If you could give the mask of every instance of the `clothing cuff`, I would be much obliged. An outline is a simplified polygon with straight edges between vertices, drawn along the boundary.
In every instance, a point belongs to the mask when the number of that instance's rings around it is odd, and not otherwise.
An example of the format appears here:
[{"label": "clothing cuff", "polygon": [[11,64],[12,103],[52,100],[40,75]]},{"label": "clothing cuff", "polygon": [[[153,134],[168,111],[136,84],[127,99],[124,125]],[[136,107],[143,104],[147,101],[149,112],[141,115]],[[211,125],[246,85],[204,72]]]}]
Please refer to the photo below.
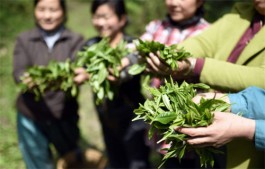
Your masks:
[{"label": "clothing cuff", "polygon": [[194,69],[194,75],[198,77],[200,77],[202,71],[203,65],[204,67],[204,62],[205,62],[204,58],[199,58],[197,59],[196,60],[196,61]]},{"label": "clothing cuff", "polygon": [[243,118],[248,116],[247,107],[247,103],[243,96],[241,95],[243,94],[238,93],[236,94],[228,94],[228,97],[230,101],[231,105],[231,112],[235,114],[242,113]]},{"label": "clothing cuff", "polygon": [[265,129],[264,131],[265,125],[265,120],[255,120],[256,124],[255,129],[255,145],[257,149],[260,149],[265,150]]}]

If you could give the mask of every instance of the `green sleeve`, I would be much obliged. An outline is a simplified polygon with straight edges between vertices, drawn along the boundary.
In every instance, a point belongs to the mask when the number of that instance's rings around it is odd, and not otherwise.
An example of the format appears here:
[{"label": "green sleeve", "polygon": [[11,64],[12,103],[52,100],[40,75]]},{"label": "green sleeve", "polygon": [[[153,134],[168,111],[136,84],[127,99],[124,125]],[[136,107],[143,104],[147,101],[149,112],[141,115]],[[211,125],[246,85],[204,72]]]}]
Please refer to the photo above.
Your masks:
[{"label": "green sleeve", "polygon": [[229,92],[234,91],[239,91],[244,89],[248,87],[249,86],[255,86],[263,88],[265,88],[265,60],[264,58],[262,66],[258,67],[254,66],[248,66],[233,64],[225,61],[221,61],[214,59],[207,58],[205,61],[201,74],[200,79],[201,82],[208,84],[214,88]]}]

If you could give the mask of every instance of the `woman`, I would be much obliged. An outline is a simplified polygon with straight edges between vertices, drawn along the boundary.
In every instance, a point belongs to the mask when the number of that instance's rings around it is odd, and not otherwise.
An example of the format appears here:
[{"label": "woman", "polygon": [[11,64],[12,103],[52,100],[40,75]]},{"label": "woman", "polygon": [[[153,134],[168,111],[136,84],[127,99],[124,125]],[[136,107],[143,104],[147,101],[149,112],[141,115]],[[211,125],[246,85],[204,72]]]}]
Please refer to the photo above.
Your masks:
[{"label": "woman", "polygon": [[154,20],[149,23],[146,27],[146,31],[141,37],[142,40],[150,40],[157,41],[164,44],[169,45],[175,44],[180,42],[188,38],[196,35],[200,33],[210,25],[203,17],[203,0],[187,0],[183,1],[179,0],[164,0],[167,10],[167,14],[164,20]]},{"label": "woman", "polygon": [[[78,125],[78,108],[77,99],[66,95],[63,91],[47,91],[39,101],[36,101],[33,93],[29,92],[19,94],[16,104],[18,113],[17,118],[17,124],[19,144],[20,149],[27,168],[31,169],[44,168],[54,168],[54,163],[50,148],[50,143],[53,144],[59,155],[63,156],[69,152],[74,151],[79,151],[78,141],[80,137]],[[16,44],[14,51],[13,75],[16,83],[21,83],[20,78],[25,72],[28,67],[35,65],[47,65],[50,60],[63,61],[69,59],[73,60],[76,52],[83,43],[83,38],[67,29],[64,25],[66,21],[66,5],[64,0],[34,0],[34,12],[36,27],[29,31],[22,33],[17,37]]]},{"label": "woman", "polygon": [[[103,132],[104,140],[109,161],[109,168],[149,168],[149,148],[145,144],[144,138],[146,129],[146,124],[142,121],[131,122],[135,116],[133,110],[138,107],[138,103],[143,103],[144,99],[140,91],[140,76],[129,77],[125,67],[123,74],[127,75],[121,79],[114,79],[110,74],[109,79],[113,82],[112,84],[117,90],[112,101],[105,99],[103,103],[96,106]],[[133,38],[125,34],[124,31],[127,21],[125,5],[123,0],[94,0],[91,7],[92,17],[92,22],[99,34],[97,37],[92,38],[87,41],[85,46],[90,46],[100,41],[104,37],[108,37],[111,46],[115,47],[123,40],[129,43],[132,43]],[[79,68],[75,70],[77,74],[75,78],[76,83],[81,83],[88,79],[89,75],[85,73],[84,68]],[[132,55],[128,55],[122,62],[128,62],[123,64],[128,64],[129,60],[134,62],[136,56]]]},{"label": "woman", "polygon": [[[164,0],[167,11],[166,17],[162,20],[154,20],[149,23],[146,27],[146,31],[141,37],[142,40],[155,41],[168,45],[171,45],[179,43],[188,38],[195,36],[199,34],[204,30],[209,27],[209,24],[203,17],[204,12],[203,9],[204,0],[184,0],[186,1],[178,0]],[[151,83],[153,87],[158,87],[162,81],[158,78],[153,78]]]},{"label": "woman", "polygon": [[[209,85],[214,89],[223,92],[235,92],[240,91],[250,86],[256,86],[261,88],[265,88],[265,68],[265,61],[264,57],[265,53],[265,45],[264,41],[265,33],[264,21],[265,11],[265,0],[253,0],[253,2],[248,2],[236,4],[232,13],[226,15],[217,21],[208,29],[201,34],[193,38],[190,38],[179,45],[183,47],[193,55],[194,57],[182,61],[178,61],[179,68],[177,71],[173,71],[166,65],[161,62],[158,57],[151,53],[150,56],[147,60],[153,72],[160,74],[172,75],[176,79],[182,79],[193,78]],[[230,168],[235,167],[243,168],[250,167],[259,167],[263,165],[261,160],[263,155],[263,153],[256,151],[254,147],[243,140],[238,141],[233,141],[227,145],[227,163],[226,167]],[[243,146],[245,150],[241,150]]]},{"label": "woman", "polygon": [[[201,34],[193,38],[190,38],[179,44],[179,47],[183,47],[195,57],[186,60],[178,61],[179,67],[178,71],[173,71],[159,60],[155,55],[151,54],[151,56],[148,60],[150,67],[154,73],[171,75],[177,79],[186,79],[189,77],[196,78],[201,82],[209,84],[214,88],[223,91],[239,91],[251,85],[254,85],[265,89],[264,76],[257,78],[257,75],[261,75],[264,74],[264,52],[264,29],[265,4],[264,0],[253,0],[253,3],[248,2],[236,4],[232,13],[226,15],[217,21],[208,29]],[[226,38],[222,37],[227,34]]]},{"label": "woman", "polygon": [[[184,0],[186,1],[178,0],[164,0],[165,5],[167,10],[167,16],[162,20],[154,20],[149,23],[146,27],[146,31],[141,37],[142,40],[157,41],[164,44],[169,45],[177,44],[188,38],[195,36],[199,34],[209,27],[209,24],[203,17],[204,12],[203,9],[204,0]],[[164,165],[164,167],[169,168],[191,168],[195,167],[194,162],[194,158],[190,156],[184,157],[180,164],[178,159],[169,159]],[[159,87],[163,80],[156,78],[152,78],[151,82],[151,86]],[[166,147],[167,145],[163,144],[159,149]]]}]

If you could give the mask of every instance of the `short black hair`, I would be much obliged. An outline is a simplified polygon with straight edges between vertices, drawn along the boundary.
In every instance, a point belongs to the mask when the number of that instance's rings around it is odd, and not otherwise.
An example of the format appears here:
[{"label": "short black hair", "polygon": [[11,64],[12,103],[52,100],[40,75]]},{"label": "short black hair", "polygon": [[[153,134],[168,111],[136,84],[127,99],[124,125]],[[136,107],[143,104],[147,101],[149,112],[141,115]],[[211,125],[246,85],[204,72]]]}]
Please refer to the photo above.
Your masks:
[{"label": "short black hair", "polygon": [[115,14],[117,15],[120,20],[123,15],[127,15],[127,13],[125,5],[124,0],[93,0],[91,7],[91,13],[94,14],[95,14],[95,13],[99,6],[104,5],[102,4],[107,4],[111,6],[114,10]]}]

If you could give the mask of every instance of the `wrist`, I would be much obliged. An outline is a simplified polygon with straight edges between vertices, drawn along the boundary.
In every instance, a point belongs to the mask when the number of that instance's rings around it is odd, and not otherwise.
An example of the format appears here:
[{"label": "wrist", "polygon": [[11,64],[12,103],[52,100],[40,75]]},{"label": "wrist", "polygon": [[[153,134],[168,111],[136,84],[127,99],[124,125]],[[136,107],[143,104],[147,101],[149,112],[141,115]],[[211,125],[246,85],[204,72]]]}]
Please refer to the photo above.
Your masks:
[{"label": "wrist", "polygon": [[192,58],[189,58],[184,60],[188,66],[186,67],[188,67],[186,72],[183,73],[184,76],[187,76],[192,74],[196,63],[196,59]]},{"label": "wrist", "polygon": [[254,140],[255,130],[255,120],[251,119],[243,118],[242,116],[242,120],[241,122],[242,126],[240,127],[242,127],[242,131],[241,136],[243,138],[245,138],[249,140]]}]

